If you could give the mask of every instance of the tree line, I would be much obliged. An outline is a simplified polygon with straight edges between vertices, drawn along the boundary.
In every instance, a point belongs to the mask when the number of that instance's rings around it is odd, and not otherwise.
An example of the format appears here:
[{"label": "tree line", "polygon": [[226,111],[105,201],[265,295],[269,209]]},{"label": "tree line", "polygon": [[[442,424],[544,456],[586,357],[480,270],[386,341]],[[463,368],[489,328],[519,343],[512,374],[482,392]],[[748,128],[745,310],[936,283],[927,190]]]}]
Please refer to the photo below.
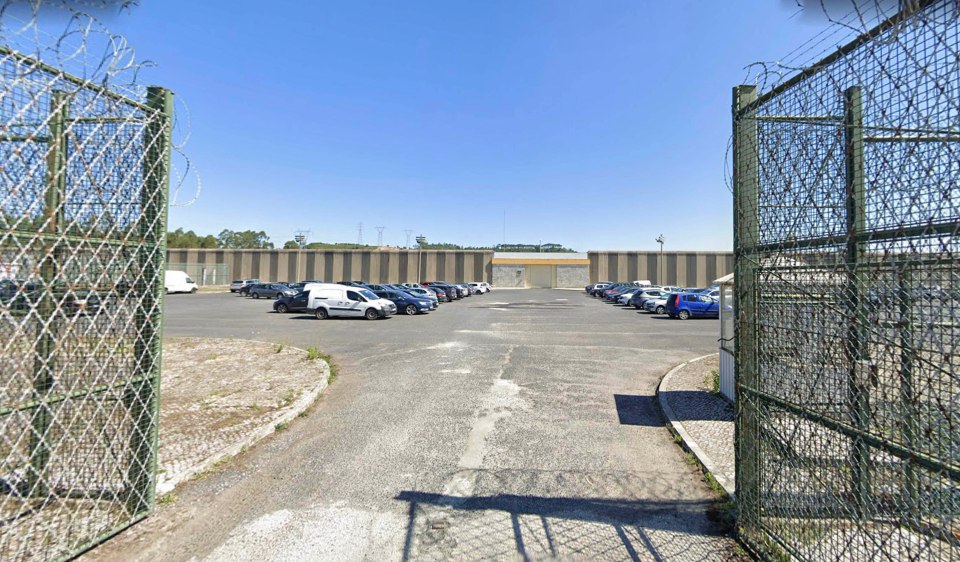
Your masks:
[{"label": "tree line", "polygon": [[[225,229],[217,235],[200,235],[191,230],[180,228],[167,234],[167,248],[226,249],[274,249],[275,245],[264,231],[236,231]],[[489,250],[505,252],[571,252],[576,251],[555,243],[535,244],[500,244],[492,246],[464,246],[452,243],[428,243],[423,244],[423,249],[432,250]],[[376,246],[351,243],[310,242],[304,245],[303,249],[376,249]],[[296,249],[301,246],[294,240],[288,240],[281,245],[282,249]]]}]

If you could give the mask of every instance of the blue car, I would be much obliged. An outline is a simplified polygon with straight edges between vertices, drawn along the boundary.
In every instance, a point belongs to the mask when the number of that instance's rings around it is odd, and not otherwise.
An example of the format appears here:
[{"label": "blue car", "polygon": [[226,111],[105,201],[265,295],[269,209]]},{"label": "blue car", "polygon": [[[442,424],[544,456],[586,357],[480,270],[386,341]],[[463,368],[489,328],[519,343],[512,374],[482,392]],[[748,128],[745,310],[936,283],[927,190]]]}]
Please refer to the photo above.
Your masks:
[{"label": "blue car", "polygon": [[684,320],[693,317],[700,317],[719,318],[719,300],[706,294],[690,292],[682,292],[669,294],[666,301],[666,313],[672,318],[677,318]]},{"label": "blue car", "polygon": [[434,309],[435,305],[432,301],[425,298],[418,298],[408,293],[395,290],[384,290],[382,291],[374,291],[378,297],[392,301],[397,307],[397,311],[406,313],[408,315],[414,315],[427,312]]}]

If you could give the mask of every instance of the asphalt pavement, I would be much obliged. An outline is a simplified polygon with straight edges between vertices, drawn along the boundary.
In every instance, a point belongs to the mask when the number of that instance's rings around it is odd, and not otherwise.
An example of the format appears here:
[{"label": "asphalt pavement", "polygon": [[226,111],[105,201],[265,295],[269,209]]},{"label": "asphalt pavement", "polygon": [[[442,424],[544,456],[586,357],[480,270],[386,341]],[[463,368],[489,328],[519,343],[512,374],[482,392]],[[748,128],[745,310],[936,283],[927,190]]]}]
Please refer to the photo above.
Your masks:
[{"label": "asphalt pavement", "polygon": [[317,320],[308,315],[270,313],[271,302],[224,294],[170,295],[166,302],[164,335],[241,338],[317,348],[334,356],[340,375],[307,416],[246,453],[225,469],[178,489],[176,501],[87,556],[99,560],[398,560],[590,558],[638,560],[712,560],[737,557],[732,539],[716,520],[716,497],[673,442],[654,401],[657,380],[675,364],[715,351],[720,326],[716,320],[672,320],[609,305],[572,290],[502,290],[443,305],[431,314],[371,321],[360,319]]}]

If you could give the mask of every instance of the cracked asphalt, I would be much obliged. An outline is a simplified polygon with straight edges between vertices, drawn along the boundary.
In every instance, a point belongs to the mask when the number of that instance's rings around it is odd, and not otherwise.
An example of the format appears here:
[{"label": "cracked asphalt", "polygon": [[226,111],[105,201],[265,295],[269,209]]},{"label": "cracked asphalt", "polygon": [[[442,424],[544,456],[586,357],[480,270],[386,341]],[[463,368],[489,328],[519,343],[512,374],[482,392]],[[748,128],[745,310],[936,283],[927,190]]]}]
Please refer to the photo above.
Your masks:
[{"label": "cracked asphalt", "polygon": [[172,295],[167,298],[164,335],[242,338],[317,348],[334,356],[341,373],[310,413],[217,472],[177,489],[177,501],[161,506],[153,516],[84,556],[91,560],[443,560],[589,558],[636,560],[710,560],[739,558],[734,541],[718,521],[716,497],[670,438],[653,399],[658,380],[673,365],[716,350],[717,320],[673,321],[602,303],[579,291],[502,289],[449,304],[427,315],[372,321],[357,319],[316,320],[307,315],[269,313],[272,301],[247,299],[229,294]]}]

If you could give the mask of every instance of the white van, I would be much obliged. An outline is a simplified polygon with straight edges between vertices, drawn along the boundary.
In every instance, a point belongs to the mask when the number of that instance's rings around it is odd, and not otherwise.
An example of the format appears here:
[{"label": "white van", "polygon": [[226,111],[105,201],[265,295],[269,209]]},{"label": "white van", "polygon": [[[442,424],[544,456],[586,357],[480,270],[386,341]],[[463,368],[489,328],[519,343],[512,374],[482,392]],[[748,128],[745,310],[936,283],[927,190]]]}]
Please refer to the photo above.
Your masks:
[{"label": "white van", "polygon": [[165,289],[166,293],[186,292],[187,293],[196,293],[198,289],[197,285],[184,271],[168,270],[165,273]]},{"label": "white van", "polygon": [[313,310],[317,319],[324,319],[337,316],[352,317],[363,317],[370,320],[380,319],[397,313],[397,307],[393,302],[379,297],[369,289],[335,284],[308,284],[303,289],[310,292],[307,303],[308,309]]}]

